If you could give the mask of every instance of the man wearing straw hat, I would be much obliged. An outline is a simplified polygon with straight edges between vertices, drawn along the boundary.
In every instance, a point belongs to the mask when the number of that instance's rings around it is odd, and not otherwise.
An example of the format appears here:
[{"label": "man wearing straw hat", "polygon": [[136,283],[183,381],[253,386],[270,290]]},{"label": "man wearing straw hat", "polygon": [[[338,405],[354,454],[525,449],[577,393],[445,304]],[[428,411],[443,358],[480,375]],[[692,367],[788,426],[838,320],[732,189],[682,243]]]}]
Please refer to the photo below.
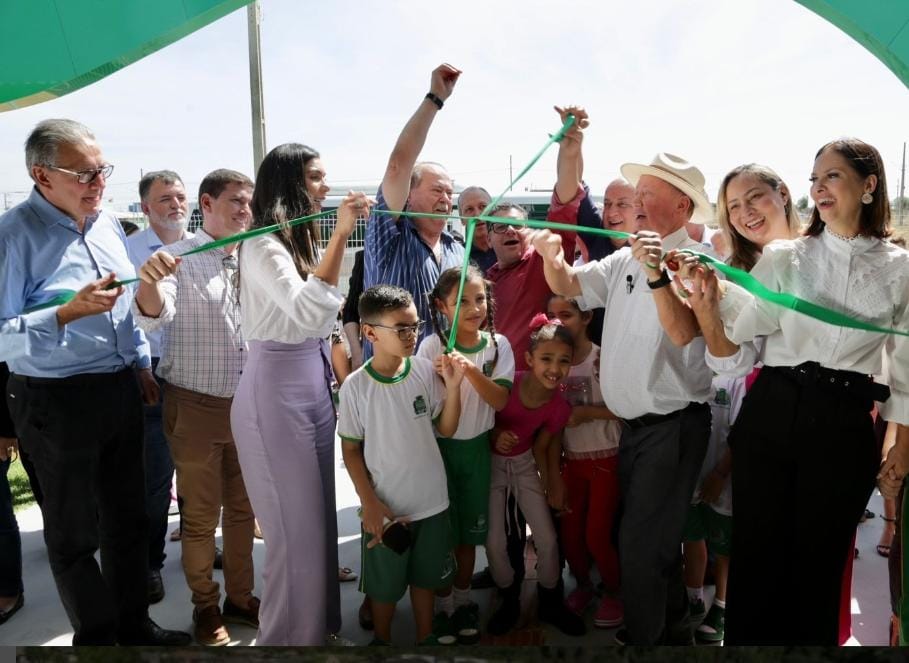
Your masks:
[{"label": "man wearing straw hat", "polygon": [[702,247],[687,235],[686,222],[704,223],[712,214],[701,171],[678,156],[661,152],[648,164],[624,164],[622,175],[635,187],[635,217],[641,228],[631,245],[601,260],[574,269],[566,262],[559,237],[545,230],[535,234],[534,244],[544,257],[546,278],[553,291],[564,296],[583,296],[588,306],[605,306],[600,372],[601,386],[606,404],[623,422],[619,469],[624,511],[618,534],[626,629],[616,637],[635,645],[694,643],[681,567],[680,547],[687,510],[707,446],[710,429],[709,395],[712,376],[704,361],[705,346],[672,288],[668,272],[660,265],[664,251]]}]

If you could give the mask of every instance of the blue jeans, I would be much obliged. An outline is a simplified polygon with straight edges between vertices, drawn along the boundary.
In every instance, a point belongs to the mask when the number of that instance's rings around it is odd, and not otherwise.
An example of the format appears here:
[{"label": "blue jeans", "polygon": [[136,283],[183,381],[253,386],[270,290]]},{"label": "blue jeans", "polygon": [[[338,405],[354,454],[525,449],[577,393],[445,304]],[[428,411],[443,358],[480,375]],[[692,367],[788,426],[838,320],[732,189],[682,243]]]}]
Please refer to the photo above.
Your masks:
[{"label": "blue jeans", "polygon": [[0,596],[9,597],[16,596],[23,591],[22,572],[21,540],[18,524],[13,511],[12,496],[7,476],[10,460],[0,461]]},{"label": "blue jeans", "polygon": [[149,547],[148,557],[150,570],[161,570],[164,562],[168,515],[171,494],[170,490],[174,467],[169,448],[163,432],[162,421],[163,391],[163,381],[159,380],[161,388],[161,401],[154,405],[144,405],[145,425],[145,461],[146,505],[149,522]]}]

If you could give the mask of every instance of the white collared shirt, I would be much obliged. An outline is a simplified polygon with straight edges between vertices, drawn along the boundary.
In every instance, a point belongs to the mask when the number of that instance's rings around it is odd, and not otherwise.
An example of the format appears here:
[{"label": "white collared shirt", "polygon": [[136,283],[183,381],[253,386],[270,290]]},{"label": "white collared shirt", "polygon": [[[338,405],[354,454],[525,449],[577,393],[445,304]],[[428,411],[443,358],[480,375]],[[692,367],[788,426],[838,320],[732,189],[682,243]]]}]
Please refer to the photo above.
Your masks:
[{"label": "white collared shirt", "polygon": [[[860,236],[848,241],[833,236],[825,230],[820,236],[773,242],[767,246],[751,274],[772,290],[788,293],[875,325],[909,331],[909,253],[894,244],[874,238]],[[889,366],[883,378],[891,386],[891,397],[881,408],[881,414],[887,420],[909,425],[909,338],[846,328],[825,323],[792,310],[755,298],[741,288],[727,288],[727,295],[720,301],[720,312],[732,341],[739,344],[766,336],[759,358],[768,366],[795,366],[810,360],[832,369],[852,371],[867,375],[882,375],[885,355]]]},{"label": "white collared shirt", "polygon": [[[643,266],[632,256],[630,247],[625,247],[603,259],[575,269],[587,307],[605,307],[600,364],[600,383],[605,404],[620,418],[633,418],[646,414],[666,414],[684,408],[692,402],[707,402],[710,396],[712,373],[704,361],[705,343],[701,336],[682,348],[675,346],[663,330]],[[704,251],[704,247],[690,238],[682,227],[663,238],[663,251],[682,248]]]},{"label": "white collared shirt", "polygon": [[269,340],[287,343],[299,343],[309,338],[327,338],[334,327],[344,297],[337,288],[310,274],[306,281],[301,278],[289,252],[275,236],[265,235],[246,240],[239,249],[240,271],[240,299],[245,340]]},{"label": "white collared shirt", "polygon": [[[143,316],[134,298],[131,307],[137,324],[145,331],[163,330],[160,361],[156,373],[166,381],[179,387],[217,397],[232,397],[238,385],[246,353],[245,343],[241,334],[239,298],[234,284],[239,280],[236,254],[230,256],[221,248],[184,257],[176,273],[159,281],[165,304],[158,318]],[[195,236],[163,247],[169,253],[177,255],[213,240],[204,230],[199,230]]]},{"label": "white collared shirt", "polygon": [[[130,259],[136,270],[137,274],[141,267],[155,251],[159,250],[164,244],[150,224],[146,229],[133,234],[127,237],[127,246]],[[151,349],[151,357],[156,358],[160,357],[160,347],[162,332],[160,331],[146,333]],[[192,238],[194,234],[185,230],[182,239]]]}]

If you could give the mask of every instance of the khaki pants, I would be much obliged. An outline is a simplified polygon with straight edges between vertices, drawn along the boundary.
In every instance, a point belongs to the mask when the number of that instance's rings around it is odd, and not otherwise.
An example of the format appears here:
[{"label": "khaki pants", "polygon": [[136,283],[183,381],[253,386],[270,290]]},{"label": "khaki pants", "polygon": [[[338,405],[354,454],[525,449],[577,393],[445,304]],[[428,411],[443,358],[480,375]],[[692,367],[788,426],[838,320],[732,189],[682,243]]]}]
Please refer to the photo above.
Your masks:
[{"label": "khaki pants", "polygon": [[164,431],[170,445],[177,476],[177,491],[182,504],[182,564],[194,605],[200,609],[220,603],[220,587],[211,577],[215,555],[215,532],[223,505],[223,571],[227,598],[237,606],[245,608],[252,595],[254,580],[252,553],[254,525],[254,517],[244,484],[230,425],[231,399],[210,396],[168,384],[165,388]]}]

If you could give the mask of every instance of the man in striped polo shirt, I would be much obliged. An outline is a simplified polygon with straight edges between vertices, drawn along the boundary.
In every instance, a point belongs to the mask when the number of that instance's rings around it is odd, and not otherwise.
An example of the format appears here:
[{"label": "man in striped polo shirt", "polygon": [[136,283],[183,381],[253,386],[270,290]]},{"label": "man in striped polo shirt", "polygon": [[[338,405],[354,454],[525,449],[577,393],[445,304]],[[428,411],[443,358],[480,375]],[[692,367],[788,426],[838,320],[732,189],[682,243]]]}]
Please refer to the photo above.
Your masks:
[{"label": "man in striped polo shirt", "polygon": [[[432,72],[430,90],[403,129],[391,153],[370,221],[367,225],[364,260],[364,290],[378,284],[390,284],[404,288],[413,294],[420,320],[429,320],[428,293],[433,289],[440,274],[446,269],[461,266],[465,249],[445,229],[447,221],[443,219],[403,217],[390,214],[389,210],[405,210],[418,213],[451,214],[453,187],[451,178],[439,163],[417,161],[434,118],[452,92],[461,72],[448,64],[442,64]],[[371,346],[364,342],[364,358],[371,356]],[[430,331],[427,324],[418,342]]]}]

